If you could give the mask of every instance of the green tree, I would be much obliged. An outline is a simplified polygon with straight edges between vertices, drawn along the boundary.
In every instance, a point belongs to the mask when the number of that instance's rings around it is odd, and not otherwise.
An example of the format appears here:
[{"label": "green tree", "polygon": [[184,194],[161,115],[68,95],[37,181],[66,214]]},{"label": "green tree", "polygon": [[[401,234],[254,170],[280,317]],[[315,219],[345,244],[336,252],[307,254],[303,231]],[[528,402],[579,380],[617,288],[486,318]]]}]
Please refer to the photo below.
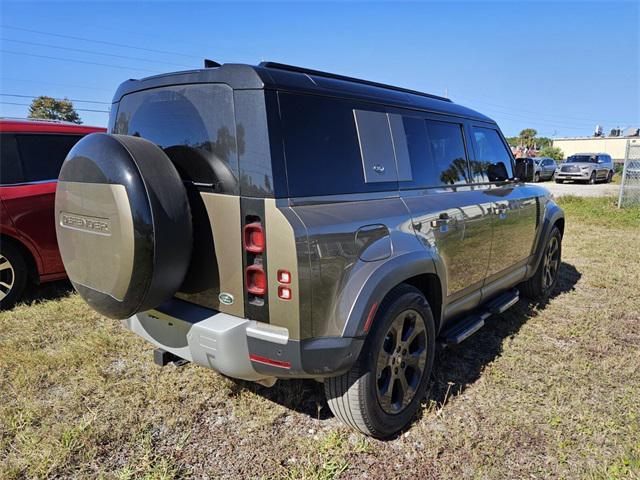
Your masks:
[{"label": "green tree", "polygon": [[538,156],[544,157],[548,157],[553,158],[556,162],[560,162],[564,159],[564,154],[562,150],[557,147],[553,147],[549,145],[541,149]]},{"label": "green tree", "polygon": [[536,137],[534,142],[537,147],[537,148],[541,149],[551,145],[552,144],[552,140],[550,138],[546,137]]},{"label": "green tree", "polygon": [[46,96],[39,96],[33,100],[29,108],[29,118],[40,119],[62,120],[78,124],[82,123],[80,117],[74,108],[72,102],[67,99],[57,99]]},{"label": "green tree", "polygon": [[514,147],[518,147],[520,144],[520,138],[518,137],[506,137],[507,143],[508,141],[509,146]]},{"label": "green tree", "polygon": [[531,128],[527,128],[520,131],[519,137],[521,144],[529,148],[533,147],[535,144],[535,138],[537,134],[536,130]]}]

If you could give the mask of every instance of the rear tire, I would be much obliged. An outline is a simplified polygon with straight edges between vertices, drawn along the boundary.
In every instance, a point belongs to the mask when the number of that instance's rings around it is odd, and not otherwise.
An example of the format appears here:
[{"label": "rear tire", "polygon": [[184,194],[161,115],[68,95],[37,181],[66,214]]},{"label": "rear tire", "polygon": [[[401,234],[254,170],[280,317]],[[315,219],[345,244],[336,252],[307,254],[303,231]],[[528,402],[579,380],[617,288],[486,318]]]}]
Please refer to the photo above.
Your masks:
[{"label": "rear tire", "polygon": [[28,272],[25,260],[19,250],[13,245],[6,241],[3,241],[0,252],[0,310],[8,309],[13,307],[17,301],[21,300],[27,282]]},{"label": "rear tire", "polygon": [[533,300],[540,301],[547,299],[552,292],[557,283],[561,260],[561,248],[562,236],[559,229],[554,226],[545,246],[542,258],[534,275],[528,280],[521,284],[520,289],[523,295]]},{"label": "rear tire", "polygon": [[359,358],[350,370],[342,375],[324,380],[325,393],[330,408],[336,417],[351,427],[373,437],[384,438],[393,435],[408,425],[414,417],[424,395],[432,370],[435,347],[435,325],[428,302],[419,290],[407,284],[401,284],[393,289],[385,298],[379,308]]}]

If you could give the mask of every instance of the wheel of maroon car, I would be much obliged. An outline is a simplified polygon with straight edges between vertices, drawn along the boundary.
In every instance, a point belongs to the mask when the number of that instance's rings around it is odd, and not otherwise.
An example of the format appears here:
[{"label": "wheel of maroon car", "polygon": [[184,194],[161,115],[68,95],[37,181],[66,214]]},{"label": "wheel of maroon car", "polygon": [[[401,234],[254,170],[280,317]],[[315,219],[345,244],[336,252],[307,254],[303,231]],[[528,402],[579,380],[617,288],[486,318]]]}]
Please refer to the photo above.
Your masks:
[{"label": "wheel of maroon car", "polygon": [[19,301],[24,291],[27,281],[28,273],[25,261],[19,249],[12,243],[8,240],[3,240],[0,249],[0,309],[8,309],[13,307],[17,301]]},{"label": "wheel of maroon car", "polygon": [[70,279],[78,293],[97,311],[112,318],[126,318],[138,312],[154,308],[170,298],[180,287],[188,267],[192,249],[192,230],[191,215],[186,191],[177,170],[162,150],[153,143],[138,137],[95,133],[81,139],[68,154],[60,173],[55,202],[56,230],[61,256]]}]

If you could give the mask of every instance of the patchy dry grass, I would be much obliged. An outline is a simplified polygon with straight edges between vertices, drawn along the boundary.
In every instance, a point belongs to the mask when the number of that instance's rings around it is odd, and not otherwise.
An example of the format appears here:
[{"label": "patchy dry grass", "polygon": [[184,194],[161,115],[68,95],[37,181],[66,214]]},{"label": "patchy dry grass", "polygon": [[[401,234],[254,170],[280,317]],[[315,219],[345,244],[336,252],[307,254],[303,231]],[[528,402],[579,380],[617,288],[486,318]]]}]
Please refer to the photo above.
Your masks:
[{"label": "patchy dry grass", "polygon": [[0,478],[75,477],[164,479],[177,477],[366,478],[417,476],[421,478],[640,478],[640,210],[618,211],[610,199],[564,198],[560,201],[568,212],[561,280],[556,296],[546,305],[519,304],[506,314],[491,318],[485,328],[462,345],[439,352],[430,393],[417,422],[398,438],[385,442],[368,439],[346,429],[329,414],[320,384],[290,380],[271,389],[235,382],[197,366],[157,368],[151,361],[151,347],[114,322],[95,314],[75,295],[61,289],[58,298],[49,290],[44,300],[0,314]]}]

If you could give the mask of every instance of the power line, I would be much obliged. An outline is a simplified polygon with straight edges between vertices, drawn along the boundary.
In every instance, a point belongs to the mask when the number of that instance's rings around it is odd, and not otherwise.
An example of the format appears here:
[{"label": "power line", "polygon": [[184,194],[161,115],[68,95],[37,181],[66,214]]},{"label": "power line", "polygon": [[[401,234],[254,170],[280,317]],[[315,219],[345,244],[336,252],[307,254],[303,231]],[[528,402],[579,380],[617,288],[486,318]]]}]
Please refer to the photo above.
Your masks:
[{"label": "power line", "polygon": [[76,52],[92,54],[93,55],[99,55],[117,58],[139,61],[150,63],[163,64],[181,67],[192,68],[194,66],[170,62],[153,60],[137,57],[122,55],[99,52],[92,50],[80,49],[76,48],[45,44],[45,43],[34,42],[4,38],[0,38],[0,41],[4,41],[18,43],[28,45],[57,49]]},{"label": "power line", "polygon": [[[89,103],[96,104],[111,105],[111,102],[95,101],[90,100],[70,99],[66,98],[62,99],[61,98],[49,97],[58,100],[68,100],[73,102],[82,103]],[[0,96],[16,97],[21,98],[28,98],[35,99],[44,95],[36,96],[18,94],[14,94],[0,93]]]},{"label": "power line", "polygon": [[113,92],[116,88],[110,89],[100,88],[92,86],[72,84],[66,83],[48,82],[48,81],[28,79],[12,77],[0,77],[0,80],[5,80],[25,83],[29,83],[47,85],[57,86],[62,87],[70,87],[79,89],[94,90],[105,92]]},{"label": "power line", "polygon": [[[576,117],[563,115],[559,115],[554,113],[547,113],[535,111],[530,110],[517,107],[517,111],[521,112],[530,113],[536,115],[551,117],[555,117],[562,120],[575,120],[593,123],[595,120],[582,117]],[[470,101],[503,109],[508,109],[512,111],[515,107],[513,105],[509,106],[485,101],[470,97],[466,95],[461,95],[457,94],[454,96],[465,98]]]},{"label": "power line", "polygon": [[17,52],[3,49],[0,49],[0,52],[17,55],[20,55],[46,59],[71,62],[85,64],[110,67],[127,70],[140,71],[144,71],[154,73],[160,73],[159,71],[140,68],[136,67],[132,67],[96,62],[65,58],[21,52]]},{"label": "power line", "polygon": [[[108,110],[85,109],[82,108],[76,108],[73,110],[87,112],[106,113],[110,113],[110,111]],[[12,102],[0,101],[0,104],[8,105],[23,106],[27,106],[27,107],[31,106],[31,104]]]},{"label": "power line", "polygon": [[548,127],[553,127],[563,129],[578,130],[582,131],[591,127],[584,126],[575,126],[563,125],[551,123],[545,120],[536,120],[532,118],[528,117],[514,115],[503,113],[497,112],[491,115],[496,117],[505,116],[510,117],[513,119],[521,121],[525,120],[528,124],[537,125]]},{"label": "power line", "polygon": [[181,56],[185,57],[202,59],[200,56],[193,55],[177,52],[168,51],[135,46],[108,41],[89,39],[87,38],[69,35],[54,33],[14,26],[2,25],[1,28],[12,29],[14,30],[51,36],[100,44],[114,46],[124,48],[150,52]]}]

